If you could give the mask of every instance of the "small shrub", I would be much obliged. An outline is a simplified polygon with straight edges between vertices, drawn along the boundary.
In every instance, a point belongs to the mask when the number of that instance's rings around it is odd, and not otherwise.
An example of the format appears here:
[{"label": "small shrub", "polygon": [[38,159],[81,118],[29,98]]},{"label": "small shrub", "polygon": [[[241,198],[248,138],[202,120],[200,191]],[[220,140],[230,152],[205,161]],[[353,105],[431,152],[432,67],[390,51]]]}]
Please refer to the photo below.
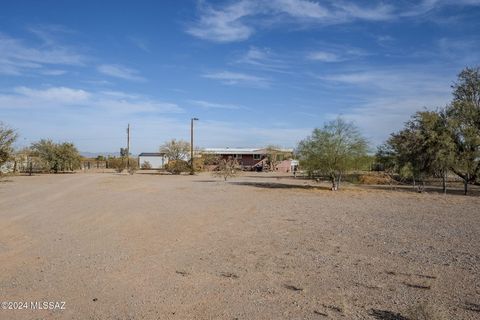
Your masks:
[{"label": "small shrub", "polygon": [[224,181],[227,181],[228,178],[236,176],[239,169],[239,165],[236,160],[231,157],[227,158],[229,159],[222,159],[220,160],[218,165],[213,173],[213,175],[218,176],[224,178]]},{"label": "small shrub", "polygon": [[141,165],[141,169],[152,169],[152,166],[149,161],[144,161]]},{"label": "small shrub", "polygon": [[133,160],[135,159],[130,159],[128,171],[129,174],[133,175],[138,169],[138,165],[137,161]]},{"label": "small shrub", "polygon": [[169,161],[165,166],[166,171],[173,174],[181,174],[182,172],[186,172],[190,169],[188,164],[186,161],[182,160],[171,160],[173,161]]},{"label": "small shrub", "polygon": [[122,158],[112,157],[108,159],[108,167],[114,169],[115,169],[116,172],[121,173],[126,167],[126,160]]},{"label": "small shrub", "polygon": [[[127,160],[126,158],[118,157],[112,157],[107,160],[108,164],[108,168],[116,169],[114,170],[119,173],[120,173],[127,169]],[[133,174],[138,168],[138,164],[136,160],[137,159],[131,158],[129,160],[129,173]]]}]

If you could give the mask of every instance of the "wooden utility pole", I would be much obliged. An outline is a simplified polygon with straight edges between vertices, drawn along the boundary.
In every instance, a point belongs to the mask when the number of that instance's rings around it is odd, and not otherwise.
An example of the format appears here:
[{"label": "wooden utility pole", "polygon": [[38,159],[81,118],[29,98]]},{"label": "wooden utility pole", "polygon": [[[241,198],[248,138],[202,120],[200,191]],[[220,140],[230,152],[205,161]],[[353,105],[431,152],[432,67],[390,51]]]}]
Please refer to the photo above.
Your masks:
[{"label": "wooden utility pole", "polygon": [[191,170],[190,174],[193,175],[194,173],[194,134],[193,127],[194,121],[199,120],[198,118],[192,118],[191,121],[191,142],[190,146],[191,162]]},{"label": "wooden utility pole", "polygon": [[127,130],[127,170],[129,170],[130,166],[129,161],[129,157],[130,151],[129,153],[130,147],[130,126],[128,123]]}]

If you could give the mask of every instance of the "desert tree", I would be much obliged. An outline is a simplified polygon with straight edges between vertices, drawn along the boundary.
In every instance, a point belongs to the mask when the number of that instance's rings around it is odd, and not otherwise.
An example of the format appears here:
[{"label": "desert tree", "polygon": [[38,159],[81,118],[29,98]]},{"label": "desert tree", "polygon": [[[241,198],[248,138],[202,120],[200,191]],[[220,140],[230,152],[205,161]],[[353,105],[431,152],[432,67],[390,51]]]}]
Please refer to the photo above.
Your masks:
[{"label": "desert tree", "polygon": [[347,122],[340,117],[327,123],[321,128],[314,129],[311,136],[302,141],[298,144],[297,151],[299,155],[300,165],[310,173],[318,173],[328,176],[332,183],[332,190],[338,190],[342,176],[349,170],[355,167],[355,163],[358,159],[367,156],[368,146],[367,141],[360,133],[357,127],[351,122]]},{"label": "desert tree", "polygon": [[439,110],[437,111],[428,111],[418,112],[414,120],[417,124],[423,138],[423,151],[426,155],[428,161],[426,169],[427,173],[433,176],[440,177],[442,178],[442,184],[443,192],[446,193],[447,189],[447,178],[448,174],[455,162],[455,146],[449,125],[448,117],[445,110]]},{"label": "desert tree", "polygon": [[60,170],[65,171],[73,171],[76,169],[80,168],[81,162],[81,157],[77,149],[73,143],[68,142],[64,142],[56,145],[56,150],[59,163]]},{"label": "desert tree", "polygon": [[382,171],[389,176],[391,182],[394,180],[394,176],[398,173],[398,166],[397,155],[392,145],[387,141],[377,147],[377,150],[375,156],[375,163],[378,170]]},{"label": "desert tree", "polygon": [[6,125],[0,122],[0,167],[12,158],[14,152],[13,145],[17,138],[17,135],[15,131]]},{"label": "desert tree", "polygon": [[447,108],[446,112],[448,119],[449,126],[455,146],[455,161],[452,167],[452,171],[464,180],[464,191],[467,195],[469,183],[478,183],[480,178],[480,68],[466,68],[459,74],[457,82],[452,86],[453,90],[453,101]]},{"label": "desert tree", "polygon": [[463,180],[465,195],[468,191],[468,184],[478,183],[480,176],[480,68],[467,68],[462,70],[453,86],[453,100],[446,108],[434,111],[422,111],[414,114],[401,131],[392,134],[385,144],[378,149],[377,160],[384,165],[386,169],[393,170],[402,175],[410,174],[414,184],[416,179],[422,180],[427,176],[441,176],[443,181],[443,189],[446,193],[446,179],[448,172],[453,172]]},{"label": "desert tree", "polygon": [[72,171],[79,168],[81,163],[81,156],[73,143],[66,142],[62,143],[56,143],[51,140],[43,139],[32,144],[31,149],[33,155],[39,157],[47,170],[56,173],[67,170]]},{"label": "desert tree", "polygon": [[444,192],[446,192],[446,179],[448,172],[454,161],[454,144],[448,126],[447,116],[443,109],[438,111],[421,111],[414,114],[408,122],[406,122],[404,128],[397,133],[393,133],[384,145],[380,146],[377,152],[377,161],[383,165],[386,172],[394,171],[404,178],[412,178],[414,188],[417,180],[422,181],[422,189],[425,183],[425,177],[434,176],[442,177]]},{"label": "desert tree", "polygon": [[190,148],[190,143],[186,142],[187,141],[173,139],[163,144],[160,148],[160,152],[164,153],[166,157],[167,157],[169,161],[178,160],[184,160],[189,158]]},{"label": "desert tree", "polygon": [[239,169],[239,165],[238,163],[233,157],[229,156],[230,157],[226,158],[219,159],[218,164],[216,168],[213,172],[213,175],[220,177],[222,177],[226,182],[228,178],[229,178],[233,177],[237,175]]}]

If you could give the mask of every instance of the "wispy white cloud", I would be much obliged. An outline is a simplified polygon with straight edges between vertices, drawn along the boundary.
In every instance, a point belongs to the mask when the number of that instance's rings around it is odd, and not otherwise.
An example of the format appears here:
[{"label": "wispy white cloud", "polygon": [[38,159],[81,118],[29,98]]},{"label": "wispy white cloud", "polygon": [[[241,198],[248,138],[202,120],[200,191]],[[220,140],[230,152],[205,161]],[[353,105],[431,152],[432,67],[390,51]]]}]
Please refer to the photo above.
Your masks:
[{"label": "wispy white cloud", "polygon": [[27,87],[14,87],[14,92],[18,96],[9,96],[14,99],[18,98],[30,100],[34,101],[51,102],[72,104],[76,104],[84,102],[89,99],[91,95],[87,92],[83,90],[79,89],[75,89],[64,87],[53,87],[45,89],[35,89]]},{"label": "wispy white cloud", "polygon": [[33,34],[37,37],[42,41],[44,45],[55,46],[59,44],[59,39],[66,35],[71,35],[76,33],[74,31],[62,25],[42,24],[37,24],[27,28],[28,31]]},{"label": "wispy white cloud", "polygon": [[399,16],[404,17],[409,17],[423,15],[430,12],[442,7],[447,6],[473,6],[480,5],[480,0],[422,0],[415,5],[399,13]]},{"label": "wispy white cloud", "polygon": [[198,38],[218,42],[227,42],[242,41],[251,37],[257,29],[265,25],[269,26],[290,23],[305,25],[311,24],[316,25],[344,24],[359,20],[366,21],[389,21],[401,18],[419,16],[443,6],[450,5],[479,5],[480,1],[476,0],[424,0],[415,6],[403,6],[397,2],[386,3],[382,2],[375,2],[368,5],[359,5],[352,1],[325,1],[321,2],[310,0],[275,0],[265,1],[241,0],[214,7],[202,1],[199,6],[199,19],[188,27],[186,32]]},{"label": "wispy white cloud", "polygon": [[146,79],[139,75],[139,71],[126,67],[119,65],[105,64],[97,67],[97,70],[101,73],[109,76],[127,80],[138,81],[145,81]]},{"label": "wispy white cloud", "polygon": [[433,74],[427,71],[423,72],[419,72],[406,67],[404,69],[399,68],[381,69],[374,68],[365,70],[321,75],[315,76],[326,83],[329,83],[334,85],[339,84],[353,86],[362,89],[374,91],[381,90],[390,94],[410,92],[418,92],[433,93],[443,92],[449,88],[450,78],[446,79],[438,74]]},{"label": "wispy white cloud", "polygon": [[54,69],[47,69],[49,70],[44,70],[40,72],[41,74],[45,75],[54,76],[58,76],[66,74],[67,72],[66,70]]},{"label": "wispy white cloud", "polygon": [[270,50],[266,49],[262,49],[255,47],[250,47],[248,51],[237,61],[241,63],[251,64],[257,66],[262,66],[266,64],[267,63],[271,62],[271,54]]},{"label": "wispy white cloud", "polygon": [[244,40],[250,37],[254,31],[253,27],[248,26],[243,23],[242,18],[246,17],[254,12],[257,5],[253,2],[249,1],[241,1],[232,4],[220,9],[215,9],[208,5],[201,5],[201,15],[198,22],[186,29],[188,33],[196,37],[221,42],[227,42]]},{"label": "wispy white cloud", "polygon": [[[81,89],[62,87],[36,88],[18,87],[0,94],[0,109],[3,115],[8,115],[4,119],[15,126],[22,134],[22,146],[27,146],[32,142],[45,137],[60,141],[73,141],[81,151],[115,151],[124,145],[124,127],[128,123],[132,123],[132,149],[134,153],[149,151],[156,151],[163,142],[171,138],[189,139],[189,122],[183,111],[177,104],[155,100],[138,94],[118,91],[89,91]],[[201,147],[259,147],[271,144],[292,147],[310,132],[311,128],[293,126],[289,125],[266,127],[240,121],[221,121],[201,119],[196,126],[196,144]],[[237,106],[197,100],[200,104],[215,108],[219,106]],[[242,135],[238,134],[238,127],[243,127]]]},{"label": "wispy white cloud", "polygon": [[306,54],[306,58],[309,60],[329,63],[334,62],[341,62],[360,59],[371,55],[370,53],[363,49],[344,44],[329,42],[319,41],[316,45],[317,49],[312,50]]},{"label": "wispy white cloud", "polygon": [[353,4],[340,4],[336,3],[324,5],[314,1],[304,0],[280,0],[262,1],[242,0],[221,7],[215,8],[207,4],[200,4],[200,19],[185,30],[190,34],[199,38],[219,42],[229,42],[246,40],[254,33],[259,24],[255,22],[255,17],[259,17],[263,20],[271,20],[273,24],[286,19],[278,19],[281,15],[296,23],[314,23],[321,24],[344,23],[357,19],[366,20],[385,20],[390,18],[392,7],[381,4],[375,7],[359,7]]},{"label": "wispy white cloud", "polygon": [[79,89],[64,87],[32,88],[23,86],[15,88],[9,92],[0,94],[0,109],[9,110],[16,110],[20,109],[35,110],[41,109],[47,112],[52,112],[70,107],[76,107],[68,110],[74,113],[82,110],[103,111],[122,114],[129,114],[141,112],[164,113],[182,113],[183,109],[174,103],[159,101],[141,95],[115,91],[90,91]]},{"label": "wispy white cloud", "polygon": [[[454,77],[454,71],[447,71],[437,68],[433,71],[427,68],[419,69],[397,67],[388,69],[379,69],[374,67],[360,71],[354,71],[318,76],[323,85],[339,92],[344,92],[345,97],[350,96],[352,102],[346,105],[337,107],[339,111],[345,118],[355,121],[368,137],[374,145],[378,145],[387,138],[388,134],[401,128],[413,113],[424,108],[434,109],[445,106],[451,98],[450,93],[451,82]],[[339,114],[332,113],[329,117],[335,117]]]},{"label": "wispy white cloud", "polygon": [[338,11],[335,12],[336,18],[341,22],[348,22],[353,20],[378,21],[392,20],[395,16],[395,8],[391,5],[380,3],[372,7],[360,6],[352,2],[344,2],[338,1],[333,3],[334,7],[336,7]]},{"label": "wispy white cloud", "polygon": [[222,72],[208,73],[203,75],[204,78],[218,80],[224,84],[231,85],[240,85],[254,87],[263,87],[261,88],[269,87],[270,81],[265,78],[247,74],[227,71],[220,71]]},{"label": "wispy white cloud", "polygon": [[187,101],[191,103],[199,106],[206,109],[226,109],[230,110],[243,109],[244,107],[237,105],[225,103],[218,103],[201,100],[189,100]]},{"label": "wispy white cloud", "polygon": [[291,63],[286,57],[282,57],[274,53],[271,49],[267,48],[261,48],[252,46],[243,54],[239,58],[234,61],[235,64],[240,64],[252,67],[256,69],[261,69],[267,71],[282,73],[290,73],[289,68],[291,67]]},{"label": "wispy white cloud", "polygon": [[316,51],[309,54],[308,55],[308,59],[313,60],[324,62],[335,62],[342,61],[341,57],[338,55],[334,53],[325,51]]},{"label": "wispy white cloud", "polygon": [[52,39],[37,46],[31,45],[27,45],[23,40],[10,37],[7,35],[0,33],[0,73],[11,75],[21,75],[27,72],[48,72],[48,69],[55,65],[63,65],[78,66],[82,65],[86,62],[87,58],[73,49],[66,46],[55,43]]}]

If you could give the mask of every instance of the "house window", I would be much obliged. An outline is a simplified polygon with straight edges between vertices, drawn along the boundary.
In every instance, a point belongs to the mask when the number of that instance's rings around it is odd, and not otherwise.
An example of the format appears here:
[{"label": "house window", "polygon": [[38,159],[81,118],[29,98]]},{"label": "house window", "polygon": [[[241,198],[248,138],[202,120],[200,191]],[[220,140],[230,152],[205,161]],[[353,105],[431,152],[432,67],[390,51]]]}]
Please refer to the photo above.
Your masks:
[{"label": "house window", "polygon": [[242,159],[242,155],[240,154],[235,154],[234,157],[236,159]]},{"label": "house window", "polygon": [[261,155],[259,154],[254,154],[253,157],[254,160],[260,160],[261,159]]}]

